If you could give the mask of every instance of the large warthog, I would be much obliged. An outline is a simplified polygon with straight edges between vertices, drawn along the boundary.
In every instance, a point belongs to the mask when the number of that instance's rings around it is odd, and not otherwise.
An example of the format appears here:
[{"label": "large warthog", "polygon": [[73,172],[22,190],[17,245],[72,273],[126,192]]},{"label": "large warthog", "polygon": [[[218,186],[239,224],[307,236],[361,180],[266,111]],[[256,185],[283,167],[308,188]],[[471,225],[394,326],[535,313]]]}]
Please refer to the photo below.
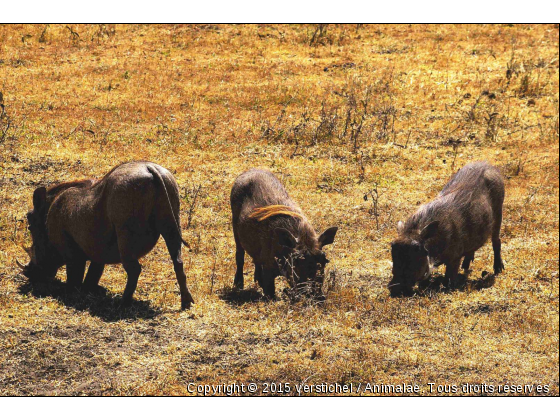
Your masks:
[{"label": "large warthog", "polygon": [[318,236],[298,205],[292,200],[279,180],[269,171],[254,169],[241,174],[236,180],[231,190],[231,202],[233,229],[236,246],[236,259],[237,269],[234,281],[234,287],[242,289],[244,284],[243,271],[245,251],[251,256],[255,265],[254,278],[268,298],[275,298],[275,278],[281,275],[285,277],[293,288],[306,290],[316,297],[320,295],[324,274],[324,267],[328,261],[322,247],[333,243],[338,227],[331,227]]},{"label": "large warthog", "polygon": [[402,294],[411,295],[418,284],[430,277],[433,266],[446,265],[445,280],[451,287],[455,287],[461,260],[464,256],[462,267],[467,272],[476,252],[487,240],[491,235],[494,254],[494,273],[499,274],[504,268],[501,256],[500,232],[502,220],[502,210],[505,192],[503,179],[498,169],[485,162],[476,162],[465,166],[454,175],[435,200],[420,207],[417,212],[404,223],[398,222],[398,238],[392,242],[393,277],[389,285],[391,295],[396,296]]},{"label": "large warthog", "polygon": [[[40,187],[35,190],[33,196],[33,209],[27,215],[33,246],[28,250],[31,260],[26,266],[21,265],[25,275],[31,279],[50,278],[55,276],[59,268],[66,264],[67,284],[71,287],[83,286],[88,291],[96,288],[106,264],[122,263],[129,278],[123,296],[123,304],[129,304],[136,288],[141,269],[138,259],[154,248],[161,234],[165,241],[173,263],[181,294],[182,309],[189,308],[194,301],[187,287],[181,254],[181,244],[186,242],[182,239],[179,214],[180,203],[177,183],[171,173],[161,166],[148,162],[130,162],[115,167],[100,181],[92,179],[62,183],[48,188]],[[84,281],[84,274],[87,260],[91,262]]]}]

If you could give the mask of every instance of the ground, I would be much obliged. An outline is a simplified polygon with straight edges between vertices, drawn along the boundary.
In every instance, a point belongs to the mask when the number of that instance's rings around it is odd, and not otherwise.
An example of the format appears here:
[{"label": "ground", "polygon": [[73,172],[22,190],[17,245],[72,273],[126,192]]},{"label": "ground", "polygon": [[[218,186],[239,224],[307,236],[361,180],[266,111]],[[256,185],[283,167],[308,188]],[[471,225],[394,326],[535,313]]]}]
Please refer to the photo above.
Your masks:
[{"label": "ground", "polygon": [[[441,392],[448,393],[489,394],[489,390],[459,388],[464,384],[535,385],[521,392],[538,395],[559,395],[558,163],[559,143],[559,25],[416,26],[324,25],[282,26],[13,25],[0,27],[0,306],[0,395],[190,395],[189,384],[259,383],[257,394],[266,393],[265,383],[275,383],[276,393],[303,384],[418,384],[415,394],[434,395],[428,384],[445,385]],[[181,188],[181,228],[192,249],[184,252],[188,284],[197,304],[183,312],[172,267],[163,241],[141,261],[143,269],[131,308],[119,307],[126,280],[122,266],[111,266],[102,277],[103,296],[65,291],[65,268],[52,281],[29,283],[15,263],[28,258],[20,246],[32,243],[24,221],[35,187],[88,177],[101,177],[117,163],[139,159],[155,161],[173,172]],[[390,298],[387,285],[391,277],[390,242],[395,238],[397,221],[408,218],[420,204],[434,198],[457,168],[475,160],[486,160],[500,168],[507,182],[502,236],[505,271],[490,282],[482,280],[482,271],[492,271],[492,251],[489,243],[477,253],[468,281],[457,290],[434,290],[408,298]],[[277,301],[266,302],[252,279],[252,263],[245,262],[246,291],[232,291],[235,263],[228,194],[236,175],[252,167],[270,168],[281,180],[318,231],[339,225],[335,243],[327,248],[329,262],[325,283],[326,303],[292,302],[282,291]],[[288,285],[276,279],[280,292]],[[492,394],[512,395],[502,388]]]}]

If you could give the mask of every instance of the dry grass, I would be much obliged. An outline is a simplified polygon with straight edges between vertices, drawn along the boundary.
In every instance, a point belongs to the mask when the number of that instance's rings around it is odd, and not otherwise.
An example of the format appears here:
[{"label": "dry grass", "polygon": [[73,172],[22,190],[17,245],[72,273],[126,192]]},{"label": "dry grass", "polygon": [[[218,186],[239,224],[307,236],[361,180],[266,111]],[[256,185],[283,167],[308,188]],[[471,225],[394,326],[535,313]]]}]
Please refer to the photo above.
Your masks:
[{"label": "dry grass", "polygon": [[[239,382],[340,383],[415,383],[428,395],[427,383],[547,384],[551,394],[559,395],[558,165],[559,113],[558,26],[173,26],[50,26],[0,26],[0,85],[5,111],[0,121],[0,394],[187,394],[187,383],[211,384]],[[84,177],[99,177],[118,163],[134,159],[149,159],[173,171],[182,189],[182,228],[193,249],[185,258],[189,285],[197,304],[191,311],[179,312],[180,299],[163,241],[142,262],[144,268],[132,309],[118,308],[126,277],[120,266],[109,267],[100,283],[108,290],[104,297],[65,294],[65,270],[49,284],[31,285],[20,275],[14,258],[26,259],[18,244],[31,241],[23,222],[35,186]],[[398,221],[435,196],[453,172],[469,161],[486,159],[500,167],[508,178],[502,243],[506,269],[493,286],[401,299],[389,299],[390,247]],[[236,175],[250,167],[267,167],[277,173],[318,230],[337,224],[341,229],[329,251],[328,296],[325,306],[259,300],[260,292],[252,283],[252,266],[246,263],[247,283],[254,288],[238,294],[229,289],[234,277],[234,246],[230,223],[229,190]],[[492,268],[491,246],[487,245],[476,255],[472,277]]]}]

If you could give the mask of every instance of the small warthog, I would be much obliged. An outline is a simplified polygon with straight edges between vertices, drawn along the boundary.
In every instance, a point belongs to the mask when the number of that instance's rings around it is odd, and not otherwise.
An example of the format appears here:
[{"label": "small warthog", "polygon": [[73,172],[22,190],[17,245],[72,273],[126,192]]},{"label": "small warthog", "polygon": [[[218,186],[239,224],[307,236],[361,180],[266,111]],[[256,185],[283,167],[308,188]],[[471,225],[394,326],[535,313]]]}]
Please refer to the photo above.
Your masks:
[{"label": "small warthog", "polygon": [[[138,259],[152,250],[161,235],[165,241],[173,263],[181,294],[182,309],[189,308],[194,301],[187,287],[181,254],[181,244],[186,242],[182,239],[179,215],[180,202],[177,184],[172,174],[161,166],[148,162],[130,162],[115,167],[101,180],[85,180],[62,183],[48,188],[40,187],[35,190],[33,196],[33,210],[27,214],[33,245],[28,251],[31,259],[27,266],[20,265],[29,278],[54,277],[61,266],[66,265],[68,286],[75,287],[82,285],[87,290],[96,289],[106,264],[122,263],[129,278],[123,295],[123,304],[129,304],[136,288],[141,269]],[[84,281],[84,274],[87,260],[91,262]]]},{"label": "small warthog", "polygon": [[494,273],[499,274],[504,268],[501,256],[500,232],[502,220],[502,210],[505,192],[503,179],[498,169],[485,162],[476,162],[465,166],[454,175],[435,200],[420,207],[417,212],[404,223],[398,222],[398,238],[392,242],[393,277],[389,285],[391,295],[412,294],[415,286],[420,282],[430,277],[432,266],[446,265],[445,280],[451,287],[455,286],[462,257],[464,257],[462,267],[466,272],[474,258],[475,251],[482,247],[491,234],[494,254]]},{"label": "small warthog", "polygon": [[245,251],[251,256],[255,265],[254,277],[267,297],[271,298],[275,297],[275,277],[283,275],[294,288],[305,288],[317,296],[320,292],[324,274],[324,267],[328,261],[322,249],[325,245],[333,243],[338,227],[328,228],[325,232],[318,236],[300,208],[291,199],[280,181],[269,171],[254,169],[243,173],[236,179],[231,192],[232,224],[236,246],[236,259],[237,269],[234,281],[234,287],[242,289],[244,284],[243,271]]}]

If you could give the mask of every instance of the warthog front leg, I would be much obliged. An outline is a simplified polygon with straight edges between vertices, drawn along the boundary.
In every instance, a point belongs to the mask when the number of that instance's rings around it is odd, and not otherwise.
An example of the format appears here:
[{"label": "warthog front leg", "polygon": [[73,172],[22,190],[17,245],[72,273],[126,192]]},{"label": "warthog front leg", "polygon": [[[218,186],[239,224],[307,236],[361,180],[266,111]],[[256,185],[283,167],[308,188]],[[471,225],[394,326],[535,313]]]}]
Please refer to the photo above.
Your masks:
[{"label": "warthog front leg", "polygon": [[274,269],[270,269],[263,266],[262,271],[262,284],[261,286],[263,290],[265,296],[270,299],[275,299],[275,279],[278,274],[278,270],[273,268]]},{"label": "warthog front leg", "polygon": [[446,283],[448,283],[450,288],[455,288],[457,287],[457,283],[458,273],[460,265],[461,259],[459,258],[456,260],[451,262],[446,265],[445,279]]}]

